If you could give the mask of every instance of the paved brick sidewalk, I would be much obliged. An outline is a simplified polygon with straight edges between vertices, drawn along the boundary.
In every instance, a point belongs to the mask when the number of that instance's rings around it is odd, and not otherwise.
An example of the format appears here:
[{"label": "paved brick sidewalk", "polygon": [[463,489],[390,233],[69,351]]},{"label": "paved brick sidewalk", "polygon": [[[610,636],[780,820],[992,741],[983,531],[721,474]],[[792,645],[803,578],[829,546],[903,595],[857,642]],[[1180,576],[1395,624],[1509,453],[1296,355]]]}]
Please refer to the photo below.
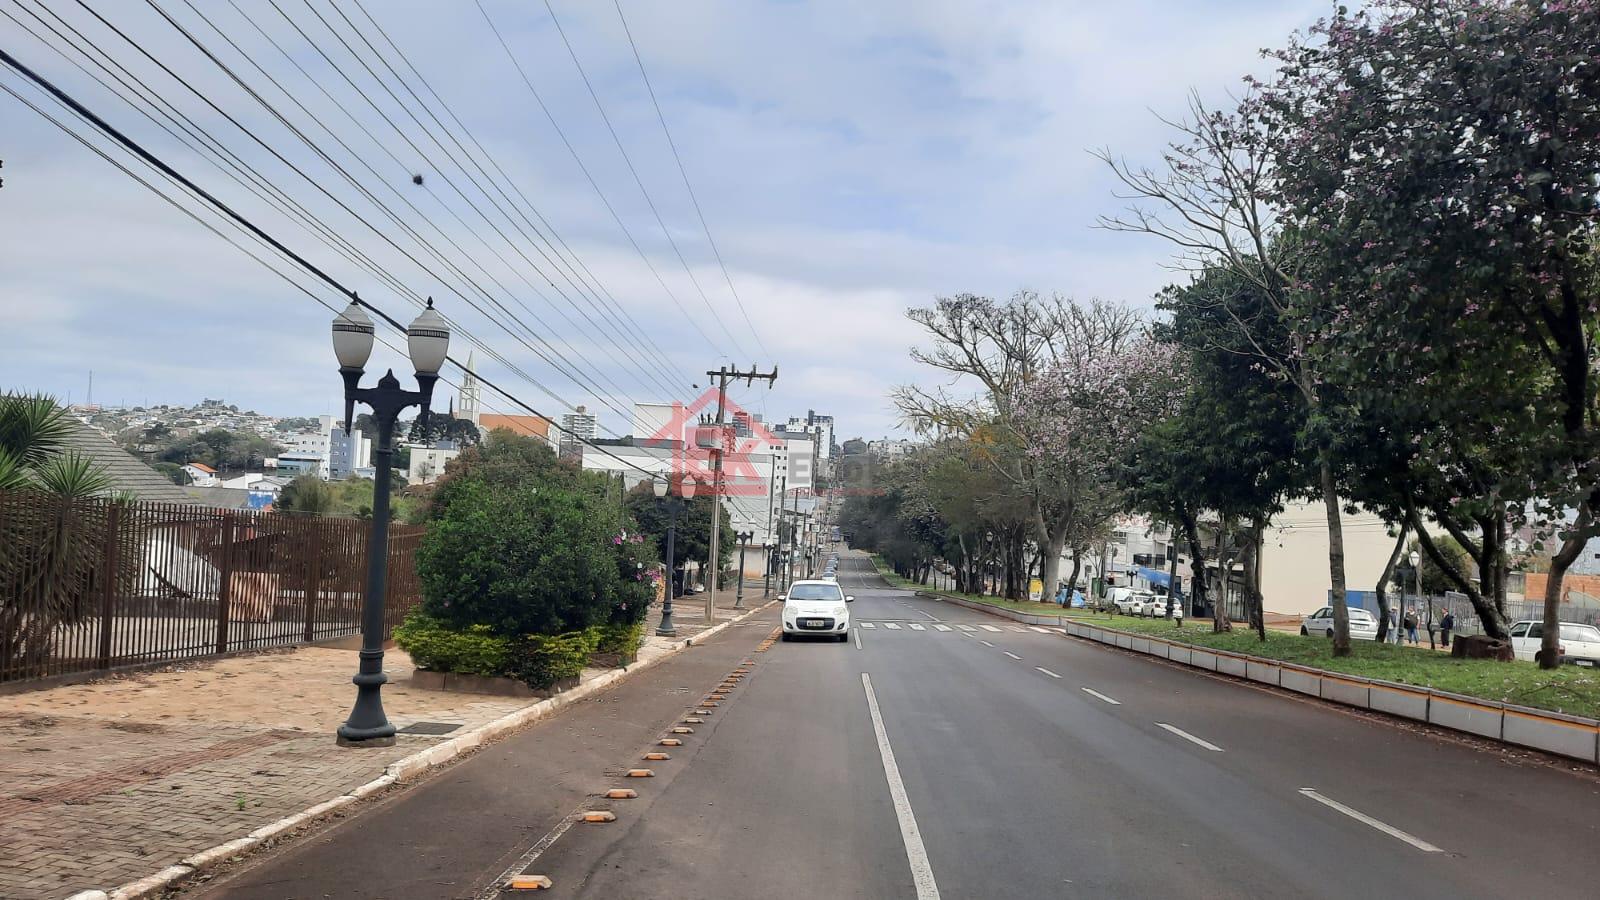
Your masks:
[{"label": "paved brick sidewalk", "polygon": [[[78,685],[0,696],[0,899],[23,900],[68,896],[82,889],[112,887],[150,875],[189,856],[354,789],[382,775],[386,766],[452,736],[401,735],[392,748],[355,750],[336,747],[333,736],[354,698],[355,652],[305,646],[222,660],[195,662]],[[402,651],[390,650],[385,666],[392,680],[383,693],[389,719],[402,728],[417,722],[457,724],[455,735],[501,717],[536,701],[424,690],[409,686],[410,661]],[[694,597],[677,611],[679,641],[704,631],[703,597]],[[640,652],[641,662],[667,652],[672,640],[650,636]],[[717,622],[733,616],[733,594],[719,592]],[[762,604],[758,586],[746,590],[746,609]],[[657,607],[650,612],[651,631],[660,618]],[[603,674],[589,669],[583,680]]]}]

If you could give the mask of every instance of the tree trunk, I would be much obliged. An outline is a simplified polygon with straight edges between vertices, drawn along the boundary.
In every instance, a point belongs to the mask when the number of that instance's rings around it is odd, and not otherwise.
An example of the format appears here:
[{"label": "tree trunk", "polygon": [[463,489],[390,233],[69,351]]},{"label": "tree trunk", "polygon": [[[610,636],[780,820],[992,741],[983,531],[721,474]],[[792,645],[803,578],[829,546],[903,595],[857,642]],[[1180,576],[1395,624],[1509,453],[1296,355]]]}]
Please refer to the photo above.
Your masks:
[{"label": "tree trunk", "polygon": [[1065,609],[1071,609],[1078,579],[1081,572],[1082,548],[1073,548],[1072,565],[1070,578],[1066,581],[1066,600]]},{"label": "tree trunk", "polygon": [[1342,517],[1332,465],[1325,459],[1319,464],[1321,487],[1328,525],[1329,561],[1331,588],[1331,603],[1334,619],[1333,655],[1337,657],[1348,656],[1351,652],[1348,609],[1346,600],[1345,555],[1342,528]]},{"label": "tree trunk", "polygon": [[1205,573],[1205,551],[1199,538],[1197,523],[1192,515],[1185,511],[1180,514],[1181,523],[1191,556],[1191,590],[1193,597],[1192,603],[1198,608],[1203,609],[1208,600]]},{"label": "tree trunk", "polygon": [[[1056,528],[1054,532],[1048,535],[1045,543],[1041,545],[1041,600],[1048,602],[1054,600],[1056,583],[1059,579],[1060,569],[1060,559],[1066,545],[1066,527],[1062,525]],[[1072,577],[1076,580],[1076,570]]]},{"label": "tree trunk", "polygon": [[1408,511],[1412,527],[1427,557],[1468,598],[1479,618],[1487,636],[1505,640],[1507,633],[1507,625],[1503,611],[1487,601],[1481,591],[1470,582],[1465,573],[1460,572],[1452,562],[1444,557],[1424,527],[1420,516],[1414,508]]},{"label": "tree trunk", "polygon": [[1581,503],[1569,537],[1564,539],[1558,552],[1552,557],[1545,590],[1541,646],[1536,658],[1541,669],[1557,669],[1560,661],[1559,638],[1560,606],[1565,572],[1575,563],[1588,541],[1590,528],[1594,521],[1590,498]]},{"label": "tree trunk", "polygon": [[1262,595],[1256,566],[1265,525],[1264,519],[1256,518],[1251,521],[1248,531],[1248,542],[1243,555],[1245,578],[1245,597],[1249,625],[1257,634],[1260,641],[1264,643],[1266,639],[1264,619],[1264,600]]},{"label": "tree trunk", "polygon": [[1390,608],[1386,589],[1393,577],[1395,569],[1402,554],[1410,531],[1409,521],[1403,521],[1394,546],[1376,586],[1376,592],[1379,609],[1379,616],[1377,642],[1381,644],[1386,641],[1390,626]]},{"label": "tree trunk", "polygon": [[1231,622],[1227,614],[1227,601],[1231,579],[1231,570],[1233,558],[1231,523],[1227,517],[1219,515],[1219,522],[1217,540],[1217,578],[1218,586],[1214,592],[1212,609],[1213,633],[1231,632]]}]

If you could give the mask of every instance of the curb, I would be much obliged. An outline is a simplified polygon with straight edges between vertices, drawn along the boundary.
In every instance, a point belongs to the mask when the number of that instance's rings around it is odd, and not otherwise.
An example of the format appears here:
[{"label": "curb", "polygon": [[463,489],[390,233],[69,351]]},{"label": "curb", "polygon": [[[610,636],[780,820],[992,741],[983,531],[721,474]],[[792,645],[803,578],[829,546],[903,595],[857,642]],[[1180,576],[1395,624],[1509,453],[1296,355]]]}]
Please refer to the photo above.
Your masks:
[{"label": "curb", "polygon": [[1210,648],[1081,622],[1066,627],[1064,635],[1165,659],[1199,669],[1288,690],[1344,706],[1423,723],[1518,749],[1530,749],[1594,764],[1600,763],[1600,721],[1447,692],[1427,687],[1386,681]]},{"label": "curb", "polygon": [[201,850],[155,873],[109,890],[101,889],[82,890],[69,896],[64,900],[135,900],[156,894],[261,843],[399,783],[405,783],[470,751],[547,717],[576,702],[600,692],[637,673],[694,646],[696,640],[702,641],[766,609],[774,600],[768,600],[691,637],[671,643],[662,653],[648,660],[609,672],[574,688],[512,712],[455,737],[389,764],[382,775],[338,797],[259,827],[244,836]]}]

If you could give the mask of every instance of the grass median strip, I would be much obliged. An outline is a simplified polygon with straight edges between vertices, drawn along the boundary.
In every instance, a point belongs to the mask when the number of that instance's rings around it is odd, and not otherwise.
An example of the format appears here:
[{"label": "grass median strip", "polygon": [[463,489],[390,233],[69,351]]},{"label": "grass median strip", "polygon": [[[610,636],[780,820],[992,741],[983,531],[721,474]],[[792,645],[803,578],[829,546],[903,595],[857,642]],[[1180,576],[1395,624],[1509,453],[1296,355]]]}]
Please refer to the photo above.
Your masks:
[{"label": "grass median strip", "polygon": [[1237,626],[1233,632],[1213,633],[1209,620],[1188,621],[1180,628],[1168,621],[1118,616],[1105,627],[1345,674],[1429,688],[1472,697],[1588,717],[1600,717],[1600,671],[1574,666],[1542,671],[1534,663],[1457,659],[1436,651],[1360,640],[1353,641],[1351,657],[1333,657],[1331,640],[1269,630],[1264,643],[1254,633]]}]

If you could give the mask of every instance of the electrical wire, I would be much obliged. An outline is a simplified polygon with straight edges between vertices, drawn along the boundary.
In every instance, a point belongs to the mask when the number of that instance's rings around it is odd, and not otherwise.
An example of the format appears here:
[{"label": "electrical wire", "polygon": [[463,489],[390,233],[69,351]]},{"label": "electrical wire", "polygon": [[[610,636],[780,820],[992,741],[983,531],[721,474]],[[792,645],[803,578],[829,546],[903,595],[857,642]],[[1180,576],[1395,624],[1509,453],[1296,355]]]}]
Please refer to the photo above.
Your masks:
[{"label": "electrical wire", "polygon": [[658,99],[648,75],[638,48],[622,9],[620,0],[613,0],[620,21],[659,121],[705,236],[732,295],[748,328],[762,353],[770,359],[771,355],[757,331],[737,290],[710,229],[688,175],[681,156],[666,121]]}]

